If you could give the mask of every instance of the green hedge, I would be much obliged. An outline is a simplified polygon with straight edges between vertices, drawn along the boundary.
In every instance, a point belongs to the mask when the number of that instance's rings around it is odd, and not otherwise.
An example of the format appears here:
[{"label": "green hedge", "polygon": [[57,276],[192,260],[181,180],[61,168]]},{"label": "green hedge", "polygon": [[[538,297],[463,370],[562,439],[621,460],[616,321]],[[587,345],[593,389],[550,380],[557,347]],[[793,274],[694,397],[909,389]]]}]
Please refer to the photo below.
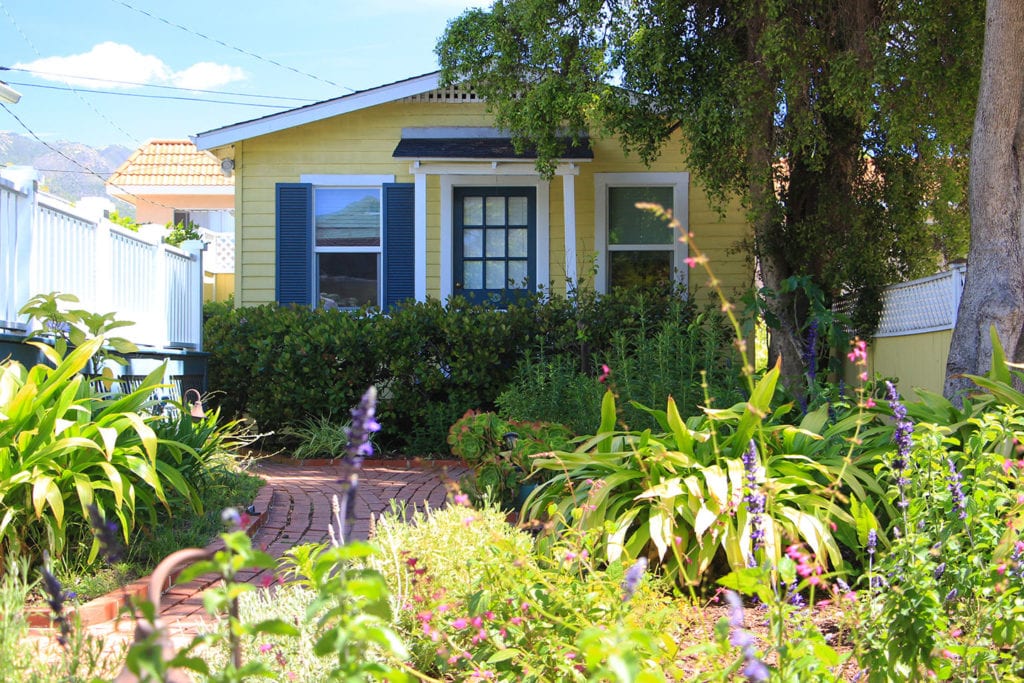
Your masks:
[{"label": "green hedge", "polygon": [[694,308],[671,290],[629,290],[606,296],[536,297],[502,311],[453,298],[443,305],[439,301],[409,302],[386,313],[363,311],[355,313],[269,305],[219,312],[205,322],[205,347],[210,353],[209,384],[225,413],[254,417],[261,430],[277,430],[312,417],[336,415],[343,420],[369,384],[378,385],[383,429],[378,442],[385,448],[416,454],[447,453],[445,439],[449,426],[469,409],[493,410],[498,396],[516,379],[519,365],[527,357],[557,358],[583,375],[596,376],[601,363],[611,356],[614,337],[618,346],[647,338],[670,321],[686,328],[696,319]]}]

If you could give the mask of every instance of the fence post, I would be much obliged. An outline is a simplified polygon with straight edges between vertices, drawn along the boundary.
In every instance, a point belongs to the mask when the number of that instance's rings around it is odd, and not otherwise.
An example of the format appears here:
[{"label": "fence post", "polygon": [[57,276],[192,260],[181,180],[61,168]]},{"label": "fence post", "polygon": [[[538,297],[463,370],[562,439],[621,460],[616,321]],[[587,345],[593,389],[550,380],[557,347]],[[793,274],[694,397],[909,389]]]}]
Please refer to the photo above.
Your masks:
[{"label": "fence post", "polygon": [[190,266],[189,276],[191,281],[188,288],[189,300],[185,307],[189,328],[192,332],[191,339],[195,344],[195,351],[203,351],[203,323],[202,319],[203,301],[203,253],[207,248],[208,244],[200,239],[182,241],[180,248],[191,255],[193,260]]},{"label": "fence post", "polygon": [[162,242],[152,250],[154,262],[153,274],[154,290],[153,295],[155,304],[152,317],[152,321],[157,332],[158,346],[165,348],[169,347],[170,341],[170,333],[168,301],[167,251],[168,245]]},{"label": "fence post", "polygon": [[952,313],[951,317],[952,323],[952,327],[955,329],[958,317],[959,306],[961,301],[964,285],[966,266],[963,264],[954,264],[951,269],[951,274],[950,281],[952,289],[951,295]]}]

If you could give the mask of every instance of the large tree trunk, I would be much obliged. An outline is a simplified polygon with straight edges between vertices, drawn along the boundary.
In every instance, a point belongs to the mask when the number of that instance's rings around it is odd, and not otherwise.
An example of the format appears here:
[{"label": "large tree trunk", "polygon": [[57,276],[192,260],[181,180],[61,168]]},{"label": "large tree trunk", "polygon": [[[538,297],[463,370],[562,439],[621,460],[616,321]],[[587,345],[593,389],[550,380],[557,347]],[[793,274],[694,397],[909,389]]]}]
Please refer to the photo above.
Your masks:
[{"label": "large tree trunk", "polygon": [[980,90],[971,148],[970,179],[971,242],[965,286],[946,368],[945,396],[958,400],[972,385],[961,373],[984,374],[991,363],[990,327],[994,325],[1006,354],[1019,362],[1024,355],[1024,227],[1022,212],[1021,180],[1024,174],[1024,40],[1024,4],[1018,0],[988,0]]}]

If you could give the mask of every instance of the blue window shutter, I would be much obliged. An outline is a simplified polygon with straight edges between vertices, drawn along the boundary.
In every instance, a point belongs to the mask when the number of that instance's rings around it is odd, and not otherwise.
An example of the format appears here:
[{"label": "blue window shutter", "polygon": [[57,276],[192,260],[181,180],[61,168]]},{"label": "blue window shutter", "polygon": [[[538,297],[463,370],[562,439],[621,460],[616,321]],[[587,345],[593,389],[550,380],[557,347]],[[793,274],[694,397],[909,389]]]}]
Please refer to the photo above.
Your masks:
[{"label": "blue window shutter", "polygon": [[276,301],[281,304],[313,305],[312,289],[313,225],[312,185],[304,183],[277,183],[276,191]]},{"label": "blue window shutter", "polygon": [[384,297],[382,308],[387,309],[402,301],[415,298],[414,269],[415,265],[414,214],[414,185],[409,183],[383,185],[383,246],[384,274]]}]

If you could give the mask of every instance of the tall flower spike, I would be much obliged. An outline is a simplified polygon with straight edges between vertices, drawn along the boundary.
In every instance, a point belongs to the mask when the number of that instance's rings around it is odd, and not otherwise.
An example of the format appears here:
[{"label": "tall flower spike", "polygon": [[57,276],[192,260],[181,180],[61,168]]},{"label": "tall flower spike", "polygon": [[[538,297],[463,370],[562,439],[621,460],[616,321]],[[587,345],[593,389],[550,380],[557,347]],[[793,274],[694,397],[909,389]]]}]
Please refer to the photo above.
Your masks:
[{"label": "tall flower spike", "polygon": [[110,564],[115,564],[123,559],[124,555],[118,532],[118,524],[111,520],[105,520],[98,507],[91,503],[87,508],[90,524],[93,532],[99,543],[101,556]]},{"label": "tall flower spike", "polygon": [[623,602],[628,602],[635,594],[639,586],[640,581],[646,569],[648,562],[645,557],[639,557],[627,571],[624,578],[621,586],[623,594]]},{"label": "tall flower spike", "polygon": [[[746,477],[746,485],[743,499],[747,505],[747,511],[750,522],[750,536],[752,553],[764,547],[764,531],[761,525],[763,515],[765,508],[765,495],[761,493],[757,478],[758,461],[756,443],[751,438],[748,449],[742,454],[742,461]],[[755,563],[753,557],[750,557],[751,563]]]},{"label": "tall flower spike", "polygon": [[346,459],[348,463],[356,468],[360,467],[365,457],[373,456],[373,447],[369,440],[373,433],[380,431],[381,427],[375,416],[377,393],[376,387],[371,386],[363,395],[359,404],[351,412],[352,418],[350,427],[346,430],[348,441],[346,448]]},{"label": "tall flower spike", "polygon": [[958,515],[961,520],[966,520],[967,516],[967,509],[966,498],[962,488],[962,476],[958,471],[955,463],[952,458],[947,458],[947,462],[949,470],[948,484],[948,488],[951,494],[954,507],[958,512]]},{"label": "tall flower spike", "polygon": [[908,501],[906,497],[906,488],[910,481],[905,476],[913,446],[912,436],[914,427],[912,422],[908,419],[906,407],[901,403],[898,391],[891,382],[886,381],[887,395],[893,415],[896,421],[893,437],[893,441],[896,446],[896,454],[890,463],[899,493],[899,499],[896,505],[904,510],[908,507]]}]

